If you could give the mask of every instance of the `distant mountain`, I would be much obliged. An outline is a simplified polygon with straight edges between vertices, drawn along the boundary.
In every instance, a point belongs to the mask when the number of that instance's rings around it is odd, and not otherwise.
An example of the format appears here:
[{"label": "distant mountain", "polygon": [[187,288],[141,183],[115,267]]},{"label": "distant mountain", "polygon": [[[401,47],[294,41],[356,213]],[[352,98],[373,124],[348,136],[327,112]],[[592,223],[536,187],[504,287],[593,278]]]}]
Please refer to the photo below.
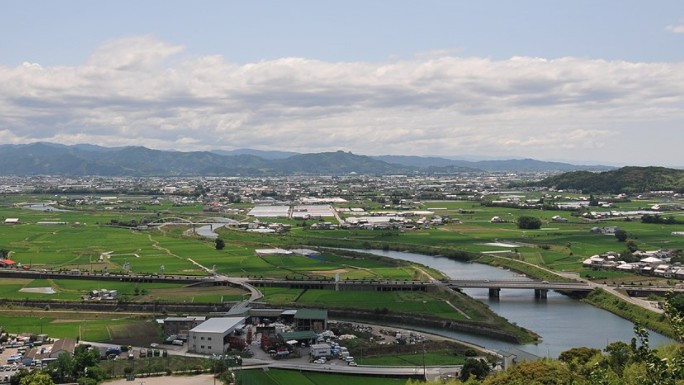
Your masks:
[{"label": "distant mountain", "polygon": [[353,173],[374,175],[401,174],[432,174],[436,175],[490,171],[526,171],[578,169],[587,169],[587,166],[577,166],[561,163],[530,160],[488,161],[473,162],[432,157],[396,156],[372,157],[340,151],[309,154],[300,154],[276,151],[242,150],[209,152],[205,151],[185,152],[154,150],[139,146],[110,148],[86,144],[66,145],[39,142],[25,145],[0,145],[0,175],[52,175],[75,176],[91,175],[110,176],[231,176],[294,175],[340,175]]},{"label": "distant mountain", "polygon": [[82,145],[70,146],[54,145],[46,143],[35,143],[24,145],[8,145],[0,146],[0,175],[56,175],[75,176],[90,175],[113,176],[182,176],[205,175],[254,175],[271,174],[273,165],[269,161],[255,156],[245,155],[228,157],[206,152],[181,152],[153,150],[143,147],[108,148],[93,146],[83,147]]},{"label": "distant mountain", "polygon": [[362,174],[402,174],[415,172],[416,168],[387,163],[368,156],[356,155],[349,152],[338,151],[336,152],[330,152],[310,154],[303,154],[292,156],[277,163],[279,168],[286,173],[331,174],[336,175],[353,173]]},{"label": "distant mountain", "polygon": [[373,156],[373,158],[379,160],[390,163],[414,167],[436,167],[457,166],[461,166],[467,163],[472,163],[472,162],[448,159],[444,158],[436,157],[408,156],[400,155],[382,155],[380,156]]},{"label": "distant mountain", "polygon": [[571,189],[580,190],[586,193],[637,193],[662,190],[670,190],[684,192],[684,170],[656,167],[625,167],[614,170],[597,173],[583,171],[571,172],[549,177],[535,184],[542,186],[554,187],[560,189]]},{"label": "distant mountain", "polygon": [[65,146],[46,143],[35,143],[24,145],[0,145],[0,175],[56,175],[75,176],[90,175],[113,176],[226,176],[248,175],[252,176],[267,175],[337,175],[353,173],[375,175],[409,173],[418,171],[414,168],[398,165],[394,165],[364,156],[341,152],[310,154],[299,154],[283,159],[268,159],[248,154],[227,156],[209,152],[182,152],[154,150],[143,147],[106,148],[86,145]]},{"label": "distant mountain", "polygon": [[523,171],[527,172],[542,171],[574,171],[578,170],[599,171],[604,171],[614,168],[609,166],[584,166],[558,162],[552,162],[529,159],[491,160],[474,161],[460,160],[437,157],[403,156],[388,155],[382,156],[374,156],[375,159],[382,160],[386,162],[416,167],[442,167],[453,166],[492,172],[510,172]]},{"label": "distant mountain", "polygon": [[250,155],[257,156],[261,158],[269,160],[284,159],[296,155],[300,154],[295,152],[277,151],[269,151],[250,149],[237,149],[228,151],[226,150],[212,150],[213,153],[226,156],[243,155]]}]

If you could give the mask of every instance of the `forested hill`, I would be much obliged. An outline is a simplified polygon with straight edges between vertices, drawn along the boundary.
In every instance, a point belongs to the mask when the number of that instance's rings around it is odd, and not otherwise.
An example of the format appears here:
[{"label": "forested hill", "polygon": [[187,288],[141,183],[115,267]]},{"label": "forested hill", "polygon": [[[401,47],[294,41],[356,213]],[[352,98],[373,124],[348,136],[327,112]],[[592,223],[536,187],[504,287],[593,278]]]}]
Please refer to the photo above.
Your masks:
[{"label": "forested hill", "polygon": [[586,193],[636,193],[660,190],[673,190],[679,192],[684,192],[684,170],[656,167],[624,167],[614,170],[597,173],[583,171],[569,172],[547,178],[537,183],[538,186],[554,187],[558,189],[571,189],[580,190]]}]

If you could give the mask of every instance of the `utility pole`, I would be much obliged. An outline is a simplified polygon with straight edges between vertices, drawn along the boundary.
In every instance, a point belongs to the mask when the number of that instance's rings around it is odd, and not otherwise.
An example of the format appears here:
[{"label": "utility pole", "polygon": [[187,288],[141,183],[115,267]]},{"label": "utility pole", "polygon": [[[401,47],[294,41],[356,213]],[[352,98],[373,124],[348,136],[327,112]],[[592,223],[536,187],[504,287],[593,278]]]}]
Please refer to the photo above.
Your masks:
[{"label": "utility pole", "polygon": [[423,350],[422,353],[423,371],[424,380],[427,381],[426,365],[425,360],[425,349],[424,340],[422,343]]}]

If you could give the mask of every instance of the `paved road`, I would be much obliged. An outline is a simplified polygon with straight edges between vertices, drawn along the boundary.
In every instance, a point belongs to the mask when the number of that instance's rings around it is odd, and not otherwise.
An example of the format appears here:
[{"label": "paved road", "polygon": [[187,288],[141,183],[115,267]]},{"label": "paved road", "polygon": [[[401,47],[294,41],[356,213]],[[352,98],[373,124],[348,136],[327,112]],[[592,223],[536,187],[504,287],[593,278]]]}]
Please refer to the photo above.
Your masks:
[{"label": "paved road", "polygon": [[343,224],[344,222],[344,221],[339,215],[339,214],[335,208],[331,204],[331,210],[334,216],[339,223],[339,224]]},{"label": "paved road", "polygon": [[556,273],[564,277],[575,279],[586,283],[593,288],[600,288],[613,295],[621,299],[630,303],[641,307],[647,310],[660,314],[664,313],[664,310],[654,306],[651,302],[644,300],[639,298],[631,297],[620,292],[615,288],[609,285],[599,284],[582,278],[576,273]]}]

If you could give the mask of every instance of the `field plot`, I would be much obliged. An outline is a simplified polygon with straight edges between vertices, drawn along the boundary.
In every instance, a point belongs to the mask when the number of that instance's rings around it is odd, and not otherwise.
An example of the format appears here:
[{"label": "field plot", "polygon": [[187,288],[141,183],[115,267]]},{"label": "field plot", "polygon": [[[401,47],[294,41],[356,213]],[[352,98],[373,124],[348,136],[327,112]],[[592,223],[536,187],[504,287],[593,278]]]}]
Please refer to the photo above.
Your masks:
[{"label": "field plot", "polygon": [[259,288],[264,296],[263,300],[269,303],[278,305],[283,304],[294,303],[296,299],[300,296],[303,291],[302,289],[276,288],[267,287]]},{"label": "field plot", "polygon": [[359,356],[355,357],[356,362],[361,365],[390,366],[422,366],[424,364],[428,366],[447,365],[463,365],[465,362],[465,357],[461,355],[454,355],[447,351],[442,352],[427,352],[423,354],[417,352],[412,354],[398,354],[377,356],[361,357]]},{"label": "field plot", "polygon": [[107,328],[111,337],[110,340],[115,342],[117,344],[124,345],[149,346],[150,343],[159,341],[161,338],[161,330],[151,321],[146,322],[142,322],[123,324],[111,324],[107,325]]},{"label": "field plot", "polygon": [[315,290],[311,289],[305,291],[297,301],[297,303],[312,306],[319,306],[343,308],[354,308],[376,310],[385,310],[457,319],[466,319],[464,315],[454,309],[445,299],[424,292],[407,292],[347,291]]},{"label": "field plot", "polygon": [[[94,290],[117,290],[118,298],[133,302],[147,302],[156,300],[166,302],[214,303],[238,301],[243,299],[245,293],[242,289],[230,287],[212,287],[188,286],[182,283],[135,283],[116,281],[77,280],[67,279],[55,280],[51,279],[3,279],[0,283],[0,297],[10,299],[76,300],[81,300],[82,296]],[[45,289],[50,288],[53,293],[46,293],[45,290],[24,291],[21,289]]]},{"label": "field plot", "polygon": [[370,383],[374,385],[402,385],[406,384],[406,378],[367,377],[355,375],[332,374],[309,372],[302,372],[278,369],[273,369],[266,371],[259,369],[253,369],[251,370],[240,370],[237,375],[240,384],[251,385],[274,385],[291,384],[314,385],[366,385]]},{"label": "field plot", "polygon": [[87,271],[104,271],[115,272],[122,271],[124,263],[128,262],[132,272],[159,272],[163,264],[166,273],[206,274],[187,260],[186,256],[212,251],[206,242],[179,239],[167,237],[158,233],[148,233],[119,228],[92,226],[71,226],[49,227],[34,225],[0,226],[0,238],[11,252],[12,259],[33,269],[77,269]]},{"label": "field plot", "polygon": [[[140,330],[146,329],[145,333],[150,333],[149,326],[140,325],[150,325],[154,328],[152,323],[131,315],[121,314],[91,313],[56,311],[28,311],[8,309],[3,311],[0,317],[0,323],[5,331],[12,333],[30,333],[39,334],[44,333],[53,338],[59,338],[66,337],[90,341],[109,342],[115,341],[109,328]],[[156,330],[151,336],[158,336]]]}]

